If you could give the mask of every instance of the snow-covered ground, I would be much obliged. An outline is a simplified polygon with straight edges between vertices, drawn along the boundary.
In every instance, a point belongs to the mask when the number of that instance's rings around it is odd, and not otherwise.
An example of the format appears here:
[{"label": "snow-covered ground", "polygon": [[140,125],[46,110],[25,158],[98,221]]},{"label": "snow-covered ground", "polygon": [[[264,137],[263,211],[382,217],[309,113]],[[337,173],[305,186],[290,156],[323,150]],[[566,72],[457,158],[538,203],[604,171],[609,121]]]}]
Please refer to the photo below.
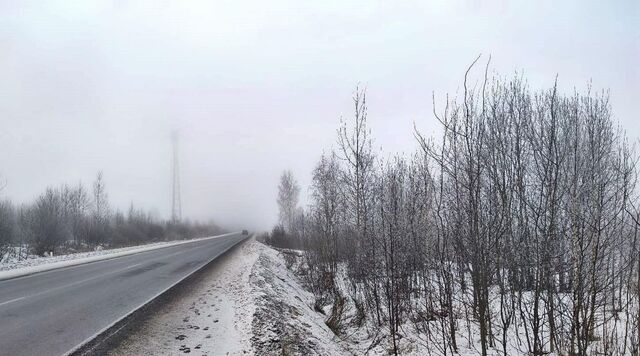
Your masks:
[{"label": "snow-covered ground", "polygon": [[216,261],[212,268],[206,271],[204,276],[185,286],[176,300],[162,307],[152,316],[145,320],[137,331],[126,336],[117,348],[111,351],[110,355],[176,355],[186,353],[201,355],[238,355],[251,354],[251,323],[254,306],[250,281],[250,274],[263,246],[257,242],[249,241],[233,249]]},{"label": "snow-covered ground", "polygon": [[280,252],[262,245],[261,253],[252,271],[250,280],[253,291],[254,309],[252,324],[252,346],[256,355],[347,355],[352,353],[338,342],[339,340],[325,323],[325,315],[314,310],[315,298],[311,293],[304,289],[300,281],[287,266]]},{"label": "snow-covered ground", "polygon": [[66,267],[70,266],[133,254],[165,247],[198,241],[227,235],[227,234],[217,236],[186,240],[181,240],[161,242],[115,249],[101,249],[93,251],[60,255],[48,257],[44,257],[33,255],[28,255],[18,258],[18,251],[9,252],[0,262],[0,280],[43,271],[51,269]]},{"label": "snow-covered ground", "polygon": [[298,280],[286,266],[281,253],[251,239],[222,257],[202,279],[189,285],[183,295],[143,322],[138,331],[127,336],[116,349],[111,351],[110,355],[175,355],[184,353],[202,355],[344,355],[350,353],[335,342],[336,338],[324,322],[324,315],[313,310],[314,298],[312,294],[304,290]]},{"label": "snow-covered ground", "polygon": [[[352,300],[346,298],[337,336],[325,323],[331,314],[332,305],[325,305],[323,310],[316,310],[316,298],[306,287],[304,279],[304,261],[293,251],[279,251],[251,239],[218,259],[214,265],[193,281],[186,284],[174,299],[144,319],[138,330],[127,335],[110,355],[174,355],[185,354],[210,355],[389,355],[392,343],[387,330],[368,318],[360,319]],[[398,351],[403,355],[451,355],[450,350],[442,349],[442,327],[438,321],[416,320],[409,317],[399,329]],[[458,326],[456,338],[458,342],[458,355],[468,356],[480,354],[479,330],[476,322],[467,322],[463,311],[457,311]],[[520,324],[516,330],[509,328],[507,351],[508,355],[523,355],[527,349]],[[344,269],[336,277],[337,288],[346,294],[348,284]],[[497,341],[496,346],[488,350],[490,355],[504,355],[501,346]]]},{"label": "snow-covered ground", "polygon": [[[332,305],[324,305],[322,314],[314,309],[315,297],[307,291],[303,274],[307,270],[300,253],[286,253],[288,257],[299,256],[288,261],[291,268],[285,267],[284,254],[266,247],[257,262],[252,275],[253,283],[261,293],[263,301],[258,296],[254,325],[254,340],[261,340],[259,344],[253,343],[257,354],[285,354],[306,355],[310,354],[333,355],[392,355],[392,340],[386,327],[377,325],[376,321],[370,318],[361,319],[352,300],[346,297],[339,324],[339,336],[335,335],[325,324],[331,314]],[[452,355],[451,351],[442,340],[447,330],[441,319],[433,320],[411,316],[405,319],[398,332],[398,350],[400,355]],[[454,315],[457,325],[456,335],[457,349],[456,355],[468,356],[481,354],[480,330],[477,322],[469,315],[472,311],[462,305],[463,292],[457,289]],[[500,320],[493,320],[496,334],[495,344],[486,351],[490,355],[528,355],[525,326],[521,322],[507,326],[506,343],[503,350],[500,336],[502,324]],[[614,315],[596,315],[597,324],[608,323],[607,330],[615,330],[618,340],[624,340],[630,330],[624,330],[625,320],[622,312]],[[598,329],[588,351],[589,355],[604,355],[604,337]],[[336,276],[336,286],[343,296],[349,295],[349,282],[344,268],[340,268]],[[497,288],[491,291],[491,308],[499,311],[499,297]],[[529,304],[531,293],[525,293],[522,298],[526,308],[533,309]],[[424,300],[415,299],[416,309],[425,304]],[[628,350],[621,349],[621,344],[616,354],[628,354]],[[550,356],[563,354],[554,351]],[[635,315],[633,307],[630,314]],[[270,343],[269,340],[280,341]]]}]

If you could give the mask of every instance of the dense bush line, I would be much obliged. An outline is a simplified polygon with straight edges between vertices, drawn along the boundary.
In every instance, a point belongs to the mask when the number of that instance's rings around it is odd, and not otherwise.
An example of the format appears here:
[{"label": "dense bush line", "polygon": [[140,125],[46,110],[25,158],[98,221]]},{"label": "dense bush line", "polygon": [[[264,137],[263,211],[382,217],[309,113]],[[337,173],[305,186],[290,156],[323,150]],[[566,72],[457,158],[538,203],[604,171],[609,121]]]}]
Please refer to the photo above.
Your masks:
[{"label": "dense bush line", "polygon": [[[401,155],[387,158],[376,155],[367,121],[366,94],[358,90],[353,97],[354,115],[350,122],[342,122],[338,131],[338,150],[322,156],[313,172],[310,206],[295,219],[283,215],[281,224],[288,234],[302,240],[310,269],[309,279],[320,302],[327,304],[349,297],[363,317],[386,329],[393,340],[391,348],[396,354],[399,326],[411,320],[440,355],[459,351],[461,333],[479,330],[479,351],[486,356],[492,348],[508,356],[516,340],[520,352],[538,356],[554,352],[567,355],[605,354],[610,355],[637,354],[640,341],[640,242],[638,235],[640,212],[637,206],[637,158],[623,132],[613,121],[607,93],[560,94],[556,87],[533,92],[522,79],[486,79],[478,89],[469,89],[465,78],[463,97],[458,101],[448,99],[434,116],[442,128],[440,138],[428,138],[415,130],[419,148],[410,158]],[[335,275],[343,267],[350,283],[348,293],[336,288]],[[280,212],[288,216],[292,208]],[[279,240],[285,232],[278,230]]]},{"label": "dense bush line", "polygon": [[0,201],[0,260],[14,247],[26,248],[25,252],[42,256],[46,253],[58,254],[68,252],[91,250],[97,247],[110,248],[141,244],[151,242],[208,236],[220,233],[221,229],[213,223],[203,224],[198,223],[162,221],[143,211],[132,207],[125,213],[112,210],[109,205],[103,175],[99,173],[90,191],[81,184],[73,186],[67,185],[48,188],[30,204],[15,205],[9,201]]}]

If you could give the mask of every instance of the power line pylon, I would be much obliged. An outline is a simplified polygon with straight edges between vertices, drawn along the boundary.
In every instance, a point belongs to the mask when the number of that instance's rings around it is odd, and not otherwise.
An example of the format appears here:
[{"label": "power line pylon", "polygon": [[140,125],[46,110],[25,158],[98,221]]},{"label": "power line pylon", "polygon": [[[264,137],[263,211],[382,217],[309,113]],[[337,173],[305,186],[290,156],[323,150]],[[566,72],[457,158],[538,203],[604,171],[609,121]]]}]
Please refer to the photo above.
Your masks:
[{"label": "power line pylon", "polygon": [[181,221],[181,204],[180,187],[179,164],[179,160],[178,141],[179,139],[177,130],[172,133],[173,153],[173,159],[172,168],[173,174],[172,178],[173,182],[172,191],[172,221],[175,223]]}]

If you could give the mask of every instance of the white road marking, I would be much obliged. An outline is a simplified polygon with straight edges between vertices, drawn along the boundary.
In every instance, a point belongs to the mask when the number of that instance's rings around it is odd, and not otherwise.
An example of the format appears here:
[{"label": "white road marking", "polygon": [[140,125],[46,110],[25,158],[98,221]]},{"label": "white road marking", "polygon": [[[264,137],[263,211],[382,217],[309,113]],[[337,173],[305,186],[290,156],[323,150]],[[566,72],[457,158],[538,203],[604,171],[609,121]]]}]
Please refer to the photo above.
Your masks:
[{"label": "white road marking", "polygon": [[5,304],[8,304],[13,302],[21,300],[27,297],[20,297],[15,299],[14,299],[0,303],[0,307],[1,306]]}]

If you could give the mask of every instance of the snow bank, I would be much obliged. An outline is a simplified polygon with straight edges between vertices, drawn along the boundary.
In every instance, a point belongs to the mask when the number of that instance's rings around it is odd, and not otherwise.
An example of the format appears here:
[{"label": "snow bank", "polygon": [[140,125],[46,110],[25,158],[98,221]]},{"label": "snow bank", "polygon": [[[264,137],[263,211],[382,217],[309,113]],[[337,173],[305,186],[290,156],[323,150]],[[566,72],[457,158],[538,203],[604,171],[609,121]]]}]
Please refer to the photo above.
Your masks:
[{"label": "snow bank", "polygon": [[153,250],[173,246],[227,236],[238,232],[236,232],[209,237],[187,240],[182,240],[166,242],[162,242],[138,246],[107,250],[103,250],[81,253],[62,255],[50,257],[42,257],[0,264],[0,281],[24,276],[36,273],[88,263],[111,259]]},{"label": "snow bank", "polygon": [[287,267],[282,255],[278,251],[263,246],[261,253],[253,267],[250,278],[250,282],[254,296],[254,310],[252,324],[253,336],[251,340],[256,355],[290,355],[343,355],[351,353],[340,344],[338,339],[324,322],[326,316],[314,310],[315,298],[311,293],[305,290],[299,280]]}]

